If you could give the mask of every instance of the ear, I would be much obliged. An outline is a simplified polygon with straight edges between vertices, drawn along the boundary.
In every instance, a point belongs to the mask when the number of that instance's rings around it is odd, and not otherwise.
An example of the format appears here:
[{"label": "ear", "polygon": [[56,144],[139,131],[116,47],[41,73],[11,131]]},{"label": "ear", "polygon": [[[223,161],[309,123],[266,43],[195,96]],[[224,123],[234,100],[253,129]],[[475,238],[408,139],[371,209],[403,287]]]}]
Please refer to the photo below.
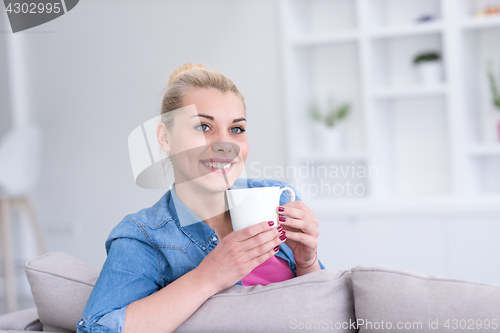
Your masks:
[{"label": "ear", "polygon": [[168,152],[170,152],[171,148],[171,147],[168,140],[168,132],[164,123],[162,122],[161,121],[157,127],[156,133],[158,141],[159,144],[163,151]]}]

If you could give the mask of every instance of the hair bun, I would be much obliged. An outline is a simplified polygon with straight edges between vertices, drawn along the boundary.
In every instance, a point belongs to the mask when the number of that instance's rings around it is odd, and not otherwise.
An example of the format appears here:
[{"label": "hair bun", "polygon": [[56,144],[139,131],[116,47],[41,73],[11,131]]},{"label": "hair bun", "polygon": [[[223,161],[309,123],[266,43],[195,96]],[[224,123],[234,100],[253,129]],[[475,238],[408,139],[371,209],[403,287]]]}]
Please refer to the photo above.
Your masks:
[{"label": "hair bun", "polygon": [[170,73],[168,84],[167,86],[171,86],[176,80],[185,74],[193,70],[198,69],[207,69],[206,67],[200,64],[194,63],[187,63],[175,69],[171,74]]}]

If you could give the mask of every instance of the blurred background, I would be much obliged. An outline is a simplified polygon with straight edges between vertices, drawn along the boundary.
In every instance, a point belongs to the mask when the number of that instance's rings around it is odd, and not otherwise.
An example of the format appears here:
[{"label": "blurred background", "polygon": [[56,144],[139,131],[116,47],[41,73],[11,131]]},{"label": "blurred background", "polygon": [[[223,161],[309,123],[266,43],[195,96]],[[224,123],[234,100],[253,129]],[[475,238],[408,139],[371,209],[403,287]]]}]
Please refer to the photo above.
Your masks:
[{"label": "blurred background", "polygon": [[40,26],[13,34],[3,6],[0,15],[0,161],[2,268],[0,313],[8,312],[4,288],[7,253],[13,261],[17,309],[33,306],[23,264],[43,252],[62,251],[100,268],[106,259],[104,243],[111,230],[124,216],[155,204],[164,192],[136,187],[128,154],[127,137],[134,128],[159,114],[161,100],[171,72],[184,63],[195,62],[223,72],[234,81],[246,99],[250,152],[247,162],[247,177],[280,179],[294,185],[320,222],[319,258],[327,268],[349,268],[363,264],[380,264],[479,282],[500,283],[500,74],[500,0],[261,0],[109,1],[83,0],[67,14]]}]

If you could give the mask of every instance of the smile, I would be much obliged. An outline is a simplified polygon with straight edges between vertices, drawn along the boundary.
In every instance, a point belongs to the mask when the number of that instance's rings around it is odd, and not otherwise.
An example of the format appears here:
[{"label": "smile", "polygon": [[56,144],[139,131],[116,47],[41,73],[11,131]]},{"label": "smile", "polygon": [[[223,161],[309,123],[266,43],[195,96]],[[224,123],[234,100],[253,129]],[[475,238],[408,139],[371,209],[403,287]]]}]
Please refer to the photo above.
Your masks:
[{"label": "smile", "polygon": [[212,173],[219,174],[228,174],[232,171],[233,167],[237,162],[231,159],[215,159],[211,161],[209,160],[200,160],[200,163],[204,166],[202,167],[206,168]]},{"label": "smile", "polygon": [[201,162],[204,164],[209,167],[212,167],[218,169],[228,169],[233,164],[229,163],[221,163],[215,162],[217,163],[205,162]]}]

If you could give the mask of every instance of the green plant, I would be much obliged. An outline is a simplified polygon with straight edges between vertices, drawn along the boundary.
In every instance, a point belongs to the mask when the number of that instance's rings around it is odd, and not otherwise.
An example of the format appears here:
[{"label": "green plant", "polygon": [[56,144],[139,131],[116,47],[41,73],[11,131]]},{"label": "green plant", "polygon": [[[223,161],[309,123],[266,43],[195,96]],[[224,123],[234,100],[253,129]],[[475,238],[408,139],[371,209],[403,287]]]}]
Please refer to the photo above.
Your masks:
[{"label": "green plant", "polygon": [[426,52],[424,53],[418,54],[414,59],[413,61],[415,65],[417,65],[424,62],[427,62],[440,60],[441,56],[438,52]]},{"label": "green plant", "polygon": [[311,106],[310,111],[311,118],[316,121],[321,121],[322,119],[322,115],[319,106],[315,101]]},{"label": "green plant", "polygon": [[500,110],[500,92],[498,88],[496,80],[493,71],[492,64],[490,61],[488,68],[488,75],[489,83],[493,98],[493,103],[496,108]]},{"label": "green plant", "polygon": [[340,121],[346,118],[349,114],[351,110],[351,106],[349,103],[345,103],[335,108],[332,98],[330,96],[328,110],[325,115],[321,111],[319,105],[315,102],[311,105],[310,110],[310,115],[313,120],[324,123],[328,127],[332,127],[336,125]]}]

